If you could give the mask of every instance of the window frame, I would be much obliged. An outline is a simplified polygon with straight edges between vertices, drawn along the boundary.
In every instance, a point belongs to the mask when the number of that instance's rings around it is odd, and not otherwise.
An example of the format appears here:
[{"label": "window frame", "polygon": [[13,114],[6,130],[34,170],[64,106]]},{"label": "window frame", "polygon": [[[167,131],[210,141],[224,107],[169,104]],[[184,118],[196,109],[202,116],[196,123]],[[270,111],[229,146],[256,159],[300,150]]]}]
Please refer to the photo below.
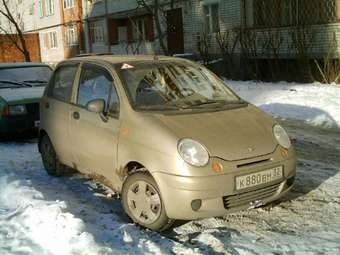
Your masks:
[{"label": "window frame", "polygon": [[64,10],[71,9],[75,7],[75,2],[77,1],[73,0],[63,0],[63,8]]},{"label": "window frame", "polygon": [[55,14],[55,5],[54,0],[44,0],[45,2],[45,16],[51,16]]},{"label": "window frame", "polygon": [[[211,3],[207,3],[202,5],[202,9],[203,23],[204,29],[203,29],[206,34],[215,34],[221,31],[220,22],[220,3],[218,2],[213,2]],[[213,14],[213,6],[217,6],[217,17],[214,18],[212,14]],[[216,18],[217,19],[217,23],[218,29],[215,31],[214,19]],[[206,14],[205,9],[209,10],[208,11]],[[207,23],[206,21],[208,19],[208,25]],[[207,28],[207,24],[208,26],[208,30]]]},{"label": "window frame", "polygon": [[[58,47],[58,34],[56,30],[52,30],[54,31],[49,31],[45,33],[44,40],[44,44],[45,48],[49,50],[52,49],[57,49]],[[53,45],[52,43],[53,41]]]},{"label": "window frame", "polygon": [[[95,68],[99,70],[105,71],[112,79],[112,84],[110,87],[110,89],[105,108],[105,110],[104,115],[110,117],[117,119],[119,119],[120,113],[120,99],[116,83],[116,81],[115,77],[109,69],[105,66],[101,65],[97,63],[89,62],[83,62],[80,67],[79,74],[79,75],[76,82],[74,101],[73,103],[75,106],[85,110],[88,111],[88,110],[85,106],[78,104],[78,100],[80,85],[85,68],[91,69]],[[116,113],[112,113],[109,111],[111,103],[112,94],[113,90],[116,92],[117,98],[117,111]]]},{"label": "window frame", "polygon": [[[79,45],[78,30],[78,28],[76,24],[72,24],[74,25],[69,25],[66,27],[67,41],[67,45],[70,47]],[[73,31],[72,40],[71,39],[71,31]]]},{"label": "window frame", "polygon": [[[91,43],[96,44],[104,44],[105,42],[105,38],[104,25],[105,25],[103,20],[94,20],[96,21],[91,21],[89,26],[90,38]],[[97,40],[95,39],[99,38],[102,40]]]},{"label": "window frame", "polygon": [[137,42],[142,41],[148,41],[147,30],[147,21],[145,17],[137,17],[139,18],[135,18],[132,23],[133,29],[133,41]]},{"label": "window frame", "polygon": [[[50,81],[46,90],[46,93],[47,97],[60,102],[68,104],[73,104],[73,98],[75,85],[78,79],[78,74],[80,66],[80,63],[78,62],[70,62],[66,63],[63,63],[57,66],[51,77]],[[53,93],[53,91],[55,87],[55,81],[56,75],[59,70],[63,68],[67,68],[68,67],[77,67],[77,70],[76,70],[74,79],[72,84],[71,93],[69,98],[68,101],[63,100],[54,96]]]}]

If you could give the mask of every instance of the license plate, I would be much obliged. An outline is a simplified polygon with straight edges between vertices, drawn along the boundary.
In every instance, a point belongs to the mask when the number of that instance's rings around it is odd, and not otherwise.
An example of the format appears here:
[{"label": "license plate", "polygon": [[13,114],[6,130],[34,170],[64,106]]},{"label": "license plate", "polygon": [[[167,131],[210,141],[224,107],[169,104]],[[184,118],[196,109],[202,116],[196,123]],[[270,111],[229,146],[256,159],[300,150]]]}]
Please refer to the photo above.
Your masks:
[{"label": "license plate", "polygon": [[40,125],[40,121],[34,121],[34,127],[37,127],[37,129]]},{"label": "license plate", "polygon": [[270,169],[269,169],[251,174],[236,177],[236,190],[239,190],[248,188],[256,186],[267,183],[273,182],[273,181],[282,179],[283,175],[283,168],[284,167],[281,166]]}]

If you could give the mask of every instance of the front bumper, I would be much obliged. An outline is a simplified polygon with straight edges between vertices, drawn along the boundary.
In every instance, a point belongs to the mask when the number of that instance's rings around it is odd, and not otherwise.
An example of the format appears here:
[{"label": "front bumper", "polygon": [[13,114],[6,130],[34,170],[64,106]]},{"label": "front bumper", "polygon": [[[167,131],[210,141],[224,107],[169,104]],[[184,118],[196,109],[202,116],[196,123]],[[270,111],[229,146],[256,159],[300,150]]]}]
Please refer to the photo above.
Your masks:
[{"label": "front bumper", "polygon": [[[255,207],[266,204],[279,198],[286,194],[291,189],[296,173],[296,160],[295,156],[280,162],[275,162],[268,164],[261,165],[236,172],[232,172],[220,175],[201,177],[193,177],[179,176],[158,172],[152,174],[158,184],[168,217],[173,219],[192,220],[202,218],[222,216],[237,211]],[[274,167],[283,165],[284,176],[282,180],[272,183],[268,183],[258,187],[243,191],[235,191],[235,177],[241,174],[248,174],[253,173]],[[196,200],[201,200],[201,207],[197,210],[193,210],[192,203]]]}]

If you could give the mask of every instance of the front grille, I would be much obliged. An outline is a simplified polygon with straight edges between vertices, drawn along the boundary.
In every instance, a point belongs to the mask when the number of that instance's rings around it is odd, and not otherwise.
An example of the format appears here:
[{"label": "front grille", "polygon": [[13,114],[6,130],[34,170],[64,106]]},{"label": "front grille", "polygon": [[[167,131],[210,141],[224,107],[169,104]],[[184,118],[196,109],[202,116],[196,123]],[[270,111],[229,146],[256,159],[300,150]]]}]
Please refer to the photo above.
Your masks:
[{"label": "front grille", "polygon": [[33,103],[31,104],[26,104],[27,113],[30,118],[34,120],[38,120],[40,119],[39,112],[39,103]]},{"label": "front grille", "polygon": [[253,202],[265,199],[274,195],[277,191],[280,185],[280,183],[279,183],[259,189],[242,193],[234,195],[228,196],[223,197],[223,201],[225,209],[229,209],[249,204]]},{"label": "front grille", "polygon": [[237,165],[237,168],[239,168],[251,166],[258,164],[264,163],[270,161],[270,159],[268,158],[266,159],[258,160],[242,164]]}]

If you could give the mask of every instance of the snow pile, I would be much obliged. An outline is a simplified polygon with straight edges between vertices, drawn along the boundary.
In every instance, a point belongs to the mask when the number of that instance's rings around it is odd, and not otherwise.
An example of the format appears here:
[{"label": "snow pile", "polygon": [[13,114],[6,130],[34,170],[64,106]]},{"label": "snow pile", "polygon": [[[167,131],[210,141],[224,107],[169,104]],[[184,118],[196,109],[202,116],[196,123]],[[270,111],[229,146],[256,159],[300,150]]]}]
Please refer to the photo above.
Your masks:
[{"label": "snow pile", "polygon": [[226,81],[227,84],[241,97],[247,101],[259,107],[270,114],[283,118],[301,120],[306,122],[306,123],[327,128],[340,128],[340,86],[334,85],[325,85],[316,83],[312,84],[298,84],[282,82],[278,83],[260,83],[252,81],[247,82],[231,81]]},{"label": "snow pile", "polygon": [[131,224],[123,211],[119,200],[105,196],[109,190],[100,184],[87,179],[79,174],[57,178],[48,176],[43,168],[36,143],[17,144],[11,143],[0,143],[0,254],[56,254],[85,254],[162,254],[170,252],[182,254],[196,254],[195,249],[188,248],[177,242],[166,238],[155,232],[142,229],[138,226]]}]

